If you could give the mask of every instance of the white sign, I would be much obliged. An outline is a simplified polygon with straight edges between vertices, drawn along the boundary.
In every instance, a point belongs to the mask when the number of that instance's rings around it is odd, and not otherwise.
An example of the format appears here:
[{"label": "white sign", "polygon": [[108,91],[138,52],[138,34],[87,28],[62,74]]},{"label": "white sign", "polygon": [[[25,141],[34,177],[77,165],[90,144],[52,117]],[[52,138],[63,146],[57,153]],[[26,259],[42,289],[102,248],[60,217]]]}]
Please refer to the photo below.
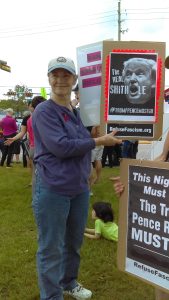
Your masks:
[{"label": "white sign", "polygon": [[100,108],[101,86],[101,77],[102,55],[102,41],[97,43],[91,44],[83,46],[77,48],[77,57],[78,75],[78,79],[80,95],[80,113],[82,121],[85,126],[92,126],[100,124]]}]

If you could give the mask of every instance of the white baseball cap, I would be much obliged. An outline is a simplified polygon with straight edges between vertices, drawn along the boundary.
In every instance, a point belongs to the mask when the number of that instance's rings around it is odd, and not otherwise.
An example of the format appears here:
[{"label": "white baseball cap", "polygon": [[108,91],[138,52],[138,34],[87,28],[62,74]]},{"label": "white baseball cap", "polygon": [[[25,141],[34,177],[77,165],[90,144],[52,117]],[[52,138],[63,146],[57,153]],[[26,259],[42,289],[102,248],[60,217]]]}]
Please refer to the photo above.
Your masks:
[{"label": "white baseball cap", "polygon": [[48,74],[54,70],[60,68],[66,69],[67,70],[74,75],[76,75],[75,65],[72,59],[65,57],[58,57],[53,59],[49,62],[48,67]]}]

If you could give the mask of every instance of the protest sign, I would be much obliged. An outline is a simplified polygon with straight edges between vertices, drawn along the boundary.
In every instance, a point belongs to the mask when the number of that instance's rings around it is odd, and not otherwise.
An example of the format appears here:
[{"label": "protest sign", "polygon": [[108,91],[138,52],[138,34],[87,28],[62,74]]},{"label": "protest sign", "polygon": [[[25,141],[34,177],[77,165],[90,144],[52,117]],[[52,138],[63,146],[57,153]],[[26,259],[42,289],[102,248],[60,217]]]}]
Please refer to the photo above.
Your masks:
[{"label": "protest sign", "polygon": [[[120,129],[117,135],[125,137],[129,136],[133,139],[140,138],[138,139],[157,140],[162,136],[163,107],[164,99],[164,66],[163,68],[165,57],[165,43],[155,42],[123,42],[108,40],[103,42],[102,73],[101,102],[101,131],[106,132],[107,128],[107,124],[120,124]],[[136,128],[131,131],[122,129],[128,124],[152,124],[150,134],[145,135],[146,131],[143,125],[140,130]],[[149,128],[147,132],[150,132]],[[141,132],[144,134],[141,136]]]},{"label": "protest sign", "polygon": [[169,293],[169,209],[169,165],[166,163],[158,162],[123,159],[121,163],[120,171],[122,180],[125,186],[125,190],[120,200],[119,227],[118,260],[118,265],[120,269],[158,287],[163,289]]},{"label": "protest sign", "polygon": [[80,97],[80,113],[82,121],[85,126],[92,126],[100,124],[100,109],[101,87],[101,77],[102,55],[102,42],[86,45],[77,48],[77,60],[78,74],[78,78]]},{"label": "protest sign", "polygon": [[[108,100],[108,120],[118,121],[122,120],[127,121],[155,121],[155,110],[157,105],[156,100],[156,86],[155,86],[157,74],[157,53],[153,54],[147,53],[122,53],[124,52],[116,53],[111,52],[110,55],[109,80],[108,87],[109,91]],[[153,79],[149,78],[152,77]]]}]

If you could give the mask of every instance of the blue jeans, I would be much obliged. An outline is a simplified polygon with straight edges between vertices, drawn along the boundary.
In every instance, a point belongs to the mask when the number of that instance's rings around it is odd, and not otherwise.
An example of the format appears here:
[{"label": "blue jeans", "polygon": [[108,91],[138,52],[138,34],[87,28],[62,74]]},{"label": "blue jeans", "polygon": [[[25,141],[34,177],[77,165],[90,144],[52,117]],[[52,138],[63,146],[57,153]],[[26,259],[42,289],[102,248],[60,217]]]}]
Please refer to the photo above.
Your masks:
[{"label": "blue jeans", "polygon": [[40,300],[63,300],[63,289],[71,289],[75,287],[77,283],[77,279],[80,261],[80,249],[82,244],[84,231],[86,224],[88,214],[89,198],[89,193],[88,191],[73,197],[63,196],[58,194],[51,188],[45,187],[39,175],[36,174],[33,199],[33,208],[38,230],[38,240],[37,263],[40,292]]}]

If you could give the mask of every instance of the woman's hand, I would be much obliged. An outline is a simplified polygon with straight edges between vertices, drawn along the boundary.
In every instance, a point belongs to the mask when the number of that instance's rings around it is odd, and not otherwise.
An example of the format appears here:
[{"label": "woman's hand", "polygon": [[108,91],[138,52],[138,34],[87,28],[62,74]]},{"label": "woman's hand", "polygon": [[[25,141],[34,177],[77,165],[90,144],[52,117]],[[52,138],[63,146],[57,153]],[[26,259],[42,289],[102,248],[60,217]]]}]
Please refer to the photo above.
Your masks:
[{"label": "woman's hand", "polygon": [[101,145],[106,146],[112,146],[116,144],[121,144],[122,142],[123,141],[113,136],[117,133],[117,131],[113,131],[110,133],[97,138],[94,138],[96,145],[97,146]]},{"label": "woman's hand", "polygon": [[120,180],[120,177],[110,177],[109,179],[114,182],[113,186],[114,186],[115,193],[118,197],[119,196],[123,193],[124,189],[124,185],[123,184]]},{"label": "woman's hand", "polygon": [[7,138],[4,143],[6,145],[10,145],[16,140],[13,138]]}]

